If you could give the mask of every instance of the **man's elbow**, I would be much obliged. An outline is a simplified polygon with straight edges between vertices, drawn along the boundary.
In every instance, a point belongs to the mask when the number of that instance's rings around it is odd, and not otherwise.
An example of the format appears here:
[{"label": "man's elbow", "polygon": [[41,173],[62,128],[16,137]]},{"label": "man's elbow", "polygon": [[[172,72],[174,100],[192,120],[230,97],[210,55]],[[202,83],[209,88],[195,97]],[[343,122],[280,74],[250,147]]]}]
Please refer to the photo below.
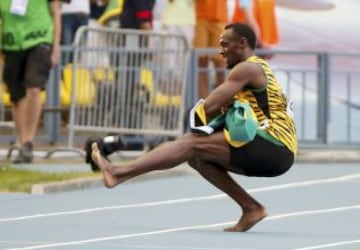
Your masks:
[{"label": "man's elbow", "polygon": [[152,29],[152,25],[151,22],[142,22],[140,25],[140,29],[143,30],[151,30]]}]

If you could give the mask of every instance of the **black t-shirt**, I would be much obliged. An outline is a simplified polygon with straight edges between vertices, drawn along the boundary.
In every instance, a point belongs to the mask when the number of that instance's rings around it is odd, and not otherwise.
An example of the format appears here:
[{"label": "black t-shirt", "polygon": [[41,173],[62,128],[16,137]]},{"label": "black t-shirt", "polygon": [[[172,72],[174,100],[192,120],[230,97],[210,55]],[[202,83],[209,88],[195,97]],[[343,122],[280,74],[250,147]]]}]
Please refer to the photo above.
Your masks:
[{"label": "black t-shirt", "polygon": [[90,18],[95,19],[97,19],[103,14],[107,7],[107,5],[104,5],[100,6],[95,3],[91,3],[90,8]]},{"label": "black t-shirt", "polygon": [[123,10],[120,16],[120,27],[123,28],[139,29],[140,28],[140,24],[146,22],[152,22],[153,18],[153,10],[155,2],[155,0],[125,0],[123,4]]}]

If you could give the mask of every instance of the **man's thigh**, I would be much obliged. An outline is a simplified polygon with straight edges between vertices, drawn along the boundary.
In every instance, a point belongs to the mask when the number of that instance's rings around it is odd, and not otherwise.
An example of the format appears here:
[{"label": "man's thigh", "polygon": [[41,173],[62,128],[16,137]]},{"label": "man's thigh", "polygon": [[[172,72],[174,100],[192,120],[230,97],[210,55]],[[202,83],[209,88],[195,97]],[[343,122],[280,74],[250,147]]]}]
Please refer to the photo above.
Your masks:
[{"label": "man's thigh", "polygon": [[24,79],[24,83],[26,87],[36,87],[42,89],[44,89],[47,81],[49,77],[51,66],[50,58],[51,52],[51,45],[47,44],[41,44],[31,49],[27,57],[25,73]]},{"label": "man's thigh", "polygon": [[219,46],[220,36],[224,30],[226,23],[225,22],[213,21],[209,26],[209,35],[210,33],[209,42],[209,47],[218,48]]},{"label": "man's thigh", "polygon": [[193,47],[196,48],[209,48],[209,37],[208,22],[205,20],[198,19],[200,20],[196,20],[194,36],[194,40]]},{"label": "man's thigh", "polygon": [[[214,21],[210,27],[209,43],[209,47],[214,48],[219,48],[219,44],[220,36],[224,29],[226,25],[226,23],[222,22]],[[216,53],[211,56],[211,60],[212,60],[216,68],[221,68],[226,66],[226,62],[224,58],[216,51]]]},{"label": "man's thigh", "polygon": [[75,33],[75,16],[76,15],[68,13],[70,14],[62,14],[61,19],[61,24],[62,28],[61,33],[61,44],[64,45],[71,45],[73,42],[74,37]]},{"label": "man's thigh", "polygon": [[194,135],[195,145],[194,147],[195,151],[196,157],[201,159],[203,161],[212,162],[222,166],[229,166],[231,161],[230,160],[230,148],[229,144],[225,140],[225,138],[222,131],[206,136],[207,135]]},{"label": "man's thigh", "polygon": [[4,82],[7,86],[12,102],[16,102],[25,96],[24,77],[26,61],[27,53],[26,51],[9,51],[5,53],[3,77]]}]

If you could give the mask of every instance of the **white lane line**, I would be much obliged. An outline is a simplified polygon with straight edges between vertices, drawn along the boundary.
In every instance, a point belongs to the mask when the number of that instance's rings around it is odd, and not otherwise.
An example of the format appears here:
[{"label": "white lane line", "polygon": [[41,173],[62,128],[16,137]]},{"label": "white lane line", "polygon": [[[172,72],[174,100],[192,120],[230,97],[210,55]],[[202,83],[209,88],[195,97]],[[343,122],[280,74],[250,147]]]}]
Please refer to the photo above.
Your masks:
[{"label": "white lane line", "polygon": [[0,243],[19,243],[26,244],[24,243],[29,244],[49,244],[52,242],[46,241],[16,241],[4,240],[0,240]]},{"label": "white lane line", "polygon": [[186,245],[186,247],[182,246],[174,246],[164,245],[160,246],[156,245],[138,245],[132,244],[134,245],[116,244],[105,244],[104,248],[108,247],[112,247],[118,249],[129,249],[134,248],[138,249],[140,248],[148,250],[152,249],[159,250],[164,249],[169,250],[167,249],[178,250],[185,250],[183,249],[190,250],[249,250],[249,248],[240,248],[238,247],[234,248],[214,247],[200,247],[190,246]]},{"label": "white lane line", "polygon": [[360,239],[356,239],[358,240],[346,241],[342,241],[330,243],[321,245],[317,245],[305,247],[293,249],[290,250],[308,250],[321,249],[333,247],[340,246],[355,244],[359,244],[360,243]]},{"label": "white lane line", "polygon": [[270,216],[264,219],[265,220],[273,220],[280,219],[288,217],[302,216],[307,215],[324,214],[328,213],[341,212],[351,210],[355,210],[360,209],[360,204],[356,205],[340,207],[326,209],[316,210],[310,210],[294,212]]},{"label": "white lane line", "polygon": [[[123,239],[139,237],[146,236],[163,234],[182,231],[201,229],[208,228],[230,225],[235,223],[238,221],[233,221],[229,222],[224,222],[220,223],[203,225],[183,227],[174,228],[159,230],[152,231],[140,233],[127,234],[111,236],[107,237],[95,238],[85,240],[65,242],[49,244],[31,246],[27,247],[15,248],[7,249],[10,250],[24,250],[39,249],[59,247],[92,243],[107,241]],[[360,204],[358,205],[344,207],[340,207],[328,209],[316,210],[308,210],[282,214],[271,216],[264,220],[274,220],[292,217],[299,216],[320,214],[327,213],[341,212],[343,211],[360,209]]]},{"label": "white lane line", "polygon": [[[4,218],[0,218],[0,222],[6,222],[48,217],[67,215],[80,214],[96,212],[101,211],[133,208],[158,206],[171,204],[191,202],[218,199],[229,197],[225,194],[218,194],[214,195],[199,197],[195,197],[179,199],[153,202],[132,204],[114,206],[100,207],[79,210],[59,212],[47,213],[24,216]],[[347,181],[355,179],[360,178],[360,174],[352,174],[343,176],[331,178],[299,182],[277,185],[270,186],[252,189],[247,190],[250,193],[254,193],[270,191],[292,188],[307,186],[323,184],[330,183]]]}]

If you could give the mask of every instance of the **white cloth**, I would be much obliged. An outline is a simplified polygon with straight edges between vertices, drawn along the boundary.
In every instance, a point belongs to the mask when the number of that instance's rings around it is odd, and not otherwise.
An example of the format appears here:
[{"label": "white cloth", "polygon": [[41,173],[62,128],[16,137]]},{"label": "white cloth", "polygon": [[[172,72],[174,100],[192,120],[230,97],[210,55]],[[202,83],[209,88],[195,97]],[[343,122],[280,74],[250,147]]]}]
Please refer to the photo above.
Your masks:
[{"label": "white cloth", "polygon": [[77,13],[81,13],[90,14],[90,0],[73,0],[69,3],[62,3],[61,8],[61,13],[64,14]]},{"label": "white cloth", "polygon": [[162,24],[169,25],[194,25],[195,23],[195,11],[194,4],[193,0],[175,0],[172,2],[167,2],[162,12],[162,16],[161,18]]}]

